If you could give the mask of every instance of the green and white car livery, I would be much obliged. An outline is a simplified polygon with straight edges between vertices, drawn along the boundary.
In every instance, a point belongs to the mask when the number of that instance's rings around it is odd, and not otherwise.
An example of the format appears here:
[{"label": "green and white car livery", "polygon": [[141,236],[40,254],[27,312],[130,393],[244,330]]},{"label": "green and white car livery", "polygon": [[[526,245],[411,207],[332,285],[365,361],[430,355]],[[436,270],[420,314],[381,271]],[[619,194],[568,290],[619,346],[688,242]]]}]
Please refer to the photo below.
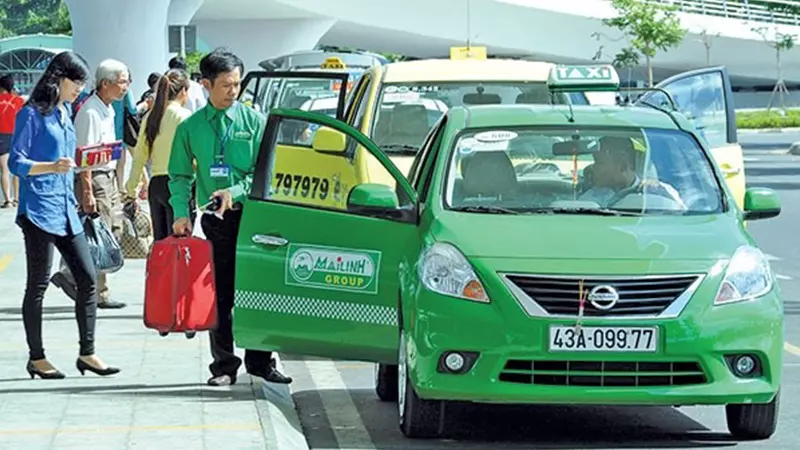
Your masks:
[{"label": "green and white car livery", "polygon": [[[774,432],[777,420],[783,345],[783,305],[773,272],[743,222],[778,216],[781,206],[774,191],[749,187],[740,209],[707,145],[683,114],[643,104],[638,106],[490,105],[452,108],[432,127],[406,179],[379,148],[356,129],[325,115],[293,110],[271,110],[238,240],[234,334],[239,347],[377,362],[377,394],[384,400],[398,399],[400,428],[409,437],[437,436],[447,401],[504,403],[667,405],[725,404],[729,429],[737,439],[767,438]],[[322,153],[350,161],[355,147],[362,146],[394,183],[341,184],[334,173],[323,179],[332,186],[324,194],[346,198],[347,209],[326,208],[314,202],[316,179],[275,177],[276,159]],[[554,91],[617,90],[618,77],[610,66],[566,67],[555,67],[549,86]],[[274,152],[282,144],[284,126],[316,128],[311,145]]]}]

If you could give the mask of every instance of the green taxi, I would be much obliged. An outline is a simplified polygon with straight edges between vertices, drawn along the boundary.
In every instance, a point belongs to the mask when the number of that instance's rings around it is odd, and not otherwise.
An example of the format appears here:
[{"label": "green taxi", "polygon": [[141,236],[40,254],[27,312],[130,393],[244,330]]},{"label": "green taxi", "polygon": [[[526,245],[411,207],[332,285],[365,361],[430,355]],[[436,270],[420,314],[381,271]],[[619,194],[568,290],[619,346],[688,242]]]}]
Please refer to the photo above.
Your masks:
[{"label": "green taxi", "polygon": [[[740,209],[706,143],[686,117],[658,105],[637,106],[495,105],[450,108],[429,133],[406,179],[379,148],[355,128],[326,115],[294,110],[271,110],[238,237],[234,332],[239,347],[378,363],[376,391],[383,400],[398,399],[400,428],[407,437],[440,436],[446,402],[654,405],[725,405],[729,431],[738,439],[766,439],[775,432],[781,380],[784,316],[780,293],[769,263],[743,223],[778,216],[781,208],[775,192],[765,188],[748,188]],[[290,177],[274,171],[280,157],[302,158],[317,153],[335,156],[351,164],[364,164],[354,155],[365,155],[386,172],[376,180],[393,179],[392,186],[368,181],[348,187],[331,177]],[[555,66],[548,82],[552,92],[617,91],[619,78],[611,66]],[[289,138],[283,129],[311,128],[317,129],[307,146],[292,145],[296,155],[274,151]],[[345,198],[347,209],[328,208],[313,202],[321,194]]]}]

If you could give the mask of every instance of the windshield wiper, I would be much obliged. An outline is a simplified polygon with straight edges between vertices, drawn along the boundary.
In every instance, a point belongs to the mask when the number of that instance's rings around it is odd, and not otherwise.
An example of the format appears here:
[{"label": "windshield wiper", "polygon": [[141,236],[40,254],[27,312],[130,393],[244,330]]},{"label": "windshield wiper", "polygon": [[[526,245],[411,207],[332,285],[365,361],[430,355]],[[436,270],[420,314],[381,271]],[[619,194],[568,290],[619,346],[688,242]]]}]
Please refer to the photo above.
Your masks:
[{"label": "windshield wiper", "polygon": [[592,215],[609,216],[641,216],[642,214],[638,212],[619,210],[604,208],[592,208],[580,207],[572,208],[558,207],[556,208],[539,208],[530,210],[531,213],[560,214]]},{"label": "windshield wiper", "polygon": [[398,154],[412,156],[416,156],[419,151],[418,147],[412,145],[402,144],[383,144],[378,146],[387,153]]},{"label": "windshield wiper", "polygon": [[472,212],[476,212],[494,214],[519,214],[521,212],[501,207],[495,206],[482,205],[484,206],[464,206],[452,209],[455,211]]}]

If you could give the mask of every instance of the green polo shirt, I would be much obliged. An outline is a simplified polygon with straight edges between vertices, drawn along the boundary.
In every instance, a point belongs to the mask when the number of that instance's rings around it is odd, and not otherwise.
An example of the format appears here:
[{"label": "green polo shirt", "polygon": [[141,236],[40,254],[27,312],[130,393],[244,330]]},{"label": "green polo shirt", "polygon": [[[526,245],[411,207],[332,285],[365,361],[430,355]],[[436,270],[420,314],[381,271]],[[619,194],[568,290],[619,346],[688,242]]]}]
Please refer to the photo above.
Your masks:
[{"label": "green polo shirt", "polygon": [[[215,109],[209,102],[205,107],[192,115],[178,126],[172,146],[168,170],[169,175],[170,203],[173,209],[175,218],[189,218],[189,203],[192,183],[197,179],[197,205],[207,204],[213,192],[222,189],[230,189],[234,202],[243,202],[250,190],[261,140],[265,129],[266,117],[252,109],[238,103],[224,110]],[[229,168],[229,177],[211,177],[211,167],[222,163]]]}]

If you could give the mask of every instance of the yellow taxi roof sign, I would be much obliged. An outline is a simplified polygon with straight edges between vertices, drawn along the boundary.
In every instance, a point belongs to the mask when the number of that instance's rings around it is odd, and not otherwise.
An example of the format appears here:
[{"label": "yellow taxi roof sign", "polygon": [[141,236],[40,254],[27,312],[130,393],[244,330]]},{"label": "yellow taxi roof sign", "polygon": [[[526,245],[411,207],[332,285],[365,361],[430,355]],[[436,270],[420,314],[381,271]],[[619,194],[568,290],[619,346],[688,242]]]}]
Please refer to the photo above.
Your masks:
[{"label": "yellow taxi roof sign", "polygon": [[329,57],[321,64],[320,68],[325,69],[346,69],[347,67],[340,57]]},{"label": "yellow taxi roof sign", "polygon": [[483,60],[487,59],[487,51],[486,47],[481,46],[477,47],[450,47],[450,59],[456,60],[475,59],[479,60]]}]

